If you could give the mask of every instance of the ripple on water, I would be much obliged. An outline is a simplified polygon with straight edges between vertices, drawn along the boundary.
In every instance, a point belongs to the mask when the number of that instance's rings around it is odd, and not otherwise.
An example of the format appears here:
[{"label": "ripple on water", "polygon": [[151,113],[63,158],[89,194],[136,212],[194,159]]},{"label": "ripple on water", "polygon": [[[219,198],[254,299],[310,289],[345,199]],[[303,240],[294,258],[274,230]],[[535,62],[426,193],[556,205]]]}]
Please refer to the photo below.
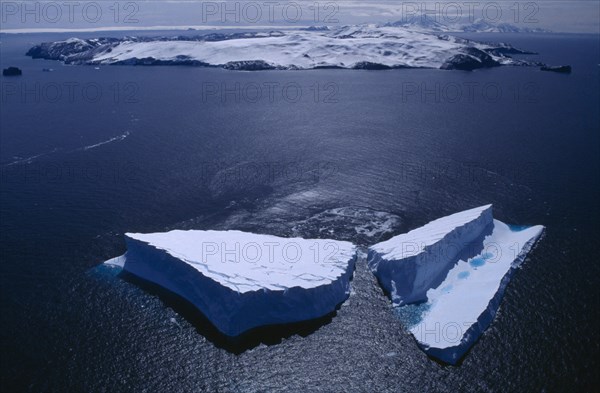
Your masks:
[{"label": "ripple on water", "polygon": [[305,237],[321,237],[326,236],[338,240],[345,240],[352,241],[359,245],[369,245],[379,241],[384,238],[397,232],[403,220],[399,216],[386,212],[377,211],[365,208],[357,207],[343,207],[323,211],[312,216],[307,219],[300,220],[293,223],[292,231],[295,235]]}]

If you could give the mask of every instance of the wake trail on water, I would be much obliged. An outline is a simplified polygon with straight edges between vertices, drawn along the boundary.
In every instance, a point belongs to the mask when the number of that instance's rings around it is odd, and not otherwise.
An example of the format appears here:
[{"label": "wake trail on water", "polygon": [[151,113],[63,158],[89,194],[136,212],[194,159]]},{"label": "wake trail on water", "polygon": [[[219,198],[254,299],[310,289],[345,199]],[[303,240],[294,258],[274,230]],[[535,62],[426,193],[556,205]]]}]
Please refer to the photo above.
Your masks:
[{"label": "wake trail on water", "polygon": [[[20,164],[30,164],[35,161],[42,158],[59,152],[64,150],[61,148],[55,148],[50,151],[24,158],[18,157],[14,157],[16,160],[7,163],[2,165],[3,167],[7,167]],[[67,151],[65,152],[69,153],[81,151],[86,151],[114,142],[122,141],[130,135],[130,131],[126,131],[126,132],[120,135],[116,136],[104,141],[78,148]]]},{"label": "wake trail on water", "polygon": [[35,160],[39,158],[47,156],[55,153],[59,151],[61,149],[57,148],[56,148],[48,152],[39,154],[24,158],[16,157],[12,157],[17,159],[13,161],[3,165],[5,167],[24,163],[25,164],[29,164]]},{"label": "wake trail on water", "polygon": [[116,136],[105,141],[100,142],[95,144],[86,146],[76,150],[81,150],[85,151],[99,147],[116,141],[121,141],[125,139],[130,135],[130,131],[126,131],[125,133],[118,136]]}]

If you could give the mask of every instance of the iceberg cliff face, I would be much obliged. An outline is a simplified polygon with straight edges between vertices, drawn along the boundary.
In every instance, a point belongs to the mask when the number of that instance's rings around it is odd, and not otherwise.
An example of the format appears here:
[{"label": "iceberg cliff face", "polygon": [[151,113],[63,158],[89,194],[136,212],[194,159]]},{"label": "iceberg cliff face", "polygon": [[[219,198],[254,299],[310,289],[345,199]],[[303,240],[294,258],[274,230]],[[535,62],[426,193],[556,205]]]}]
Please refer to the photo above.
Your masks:
[{"label": "iceberg cliff face", "polygon": [[368,263],[382,285],[390,294],[394,303],[400,305],[396,310],[408,329],[412,332],[421,348],[430,355],[450,364],[456,364],[493,321],[505,289],[516,267],[521,264],[544,230],[544,226],[535,226],[517,230],[493,218],[491,206],[489,205],[448,216],[434,221],[422,227],[371,247],[369,251]]},{"label": "iceberg cliff face", "polygon": [[258,326],[296,322],[321,317],[331,312],[348,297],[350,290],[349,283],[353,271],[356,251],[355,246],[347,242],[328,240],[290,239],[233,231],[172,231],[165,233],[141,234],[126,234],[127,252],[119,262],[124,262],[124,270],[144,279],[160,285],[181,296],[196,306],[226,336],[236,336]]},{"label": "iceberg cliff face", "polygon": [[456,262],[461,251],[479,237],[493,221],[491,204],[455,214],[435,220],[422,227],[377,244],[369,248],[368,257],[369,265],[383,287],[391,296],[393,302],[399,305],[423,301],[427,299],[427,291],[442,280],[450,269]]}]

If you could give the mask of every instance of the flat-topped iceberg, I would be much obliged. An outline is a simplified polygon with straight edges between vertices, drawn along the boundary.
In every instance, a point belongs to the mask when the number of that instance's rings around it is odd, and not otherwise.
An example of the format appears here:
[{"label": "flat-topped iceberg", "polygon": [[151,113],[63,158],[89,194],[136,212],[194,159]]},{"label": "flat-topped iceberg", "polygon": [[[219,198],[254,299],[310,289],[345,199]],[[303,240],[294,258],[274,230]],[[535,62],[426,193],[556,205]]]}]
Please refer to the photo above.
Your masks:
[{"label": "flat-topped iceberg", "polygon": [[450,364],[456,364],[491,323],[499,307],[503,293],[516,267],[521,264],[533,245],[543,232],[543,226],[514,229],[492,217],[492,206],[488,205],[451,215],[431,222],[425,226],[370,247],[368,257],[369,265],[383,287],[390,295],[402,320],[413,334],[422,348],[430,355]]},{"label": "flat-topped iceberg", "polygon": [[317,239],[287,238],[233,231],[186,231],[177,230],[163,233],[140,234],[126,233],[127,252],[123,257],[108,261],[112,263],[124,263],[124,270],[146,280],[157,284],[183,297],[195,306],[226,336],[237,336],[253,328],[265,325],[282,324],[314,319],[329,314],[349,296],[351,279],[356,256],[356,247],[349,242]]},{"label": "flat-topped iceberg", "polygon": [[450,269],[456,262],[459,255],[464,248],[481,236],[493,220],[491,204],[478,208],[469,210],[438,219],[405,234],[399,235],[370,247],[369,252],[369,264],[385,291],[390,294],[394,303],[400,305],[418,302],[426,300],[427,291],[442,281]]},{"label": "flat-topped iceberg", "polygon": [[407,68],[435,68],[468,70],[505,65],[529,65],[526,61],[513,59],[508,55],[512,53],[525,53],[506,44],[491,44],[393,26],[363,25],[352,25],[329,30],[313,29],[225,34],[216,33],[200,36],[102,38],[86,39],[73,38],[63,41],[43,43],[32,47],[26,54],[34,58],[55,59],[69,64],[120,65],[187,65],[221,67],[235,70],[304,69],[327,68],[372,69]]}]

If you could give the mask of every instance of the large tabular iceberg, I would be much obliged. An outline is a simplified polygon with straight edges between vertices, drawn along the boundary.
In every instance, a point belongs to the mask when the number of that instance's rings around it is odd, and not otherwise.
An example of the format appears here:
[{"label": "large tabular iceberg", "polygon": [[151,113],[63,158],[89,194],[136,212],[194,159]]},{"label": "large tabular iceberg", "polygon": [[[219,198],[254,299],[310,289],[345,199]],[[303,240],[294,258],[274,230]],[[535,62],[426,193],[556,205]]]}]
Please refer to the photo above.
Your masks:
[{"label": "large tabular iceberg", "polygon": [[235,231],[176,231],[146,234],[126,234],[127,252],[121,259],[124,264],[124,270],[144,279],[160,285],[190,301],[226,336],[237,336],[258,326],[297,322],[321,317],[331,312],[348,297],[356,255],[356,247],[348,242],[316,239],[286,238]]},{"label": "large tabular iceberg", "polygon": [[511,276],[543,231],[543,226],[537,226],[515,229],[493,218],[491,204],[455,214],[433,221],[422,227],[370,247],[368,257],[369,265],[383,287],[390,295],[394,304],[399,305],[398,312],[423,349],[430,355],[450,364],[455,364],[491,323],[499,307],[502,296]]}]

